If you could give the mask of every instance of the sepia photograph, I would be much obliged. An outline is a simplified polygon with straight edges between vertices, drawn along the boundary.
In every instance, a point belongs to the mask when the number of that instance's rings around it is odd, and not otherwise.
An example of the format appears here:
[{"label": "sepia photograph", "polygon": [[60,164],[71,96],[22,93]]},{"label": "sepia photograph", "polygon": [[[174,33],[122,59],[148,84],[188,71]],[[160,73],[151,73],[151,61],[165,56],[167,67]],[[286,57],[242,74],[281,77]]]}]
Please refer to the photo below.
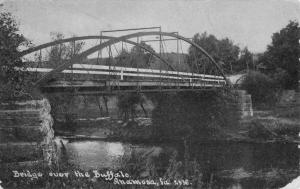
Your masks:
[{"label": "sepia photograph", "polygon": [[300,0],[0,0],[0,189],[236,189],[300,189]]}]

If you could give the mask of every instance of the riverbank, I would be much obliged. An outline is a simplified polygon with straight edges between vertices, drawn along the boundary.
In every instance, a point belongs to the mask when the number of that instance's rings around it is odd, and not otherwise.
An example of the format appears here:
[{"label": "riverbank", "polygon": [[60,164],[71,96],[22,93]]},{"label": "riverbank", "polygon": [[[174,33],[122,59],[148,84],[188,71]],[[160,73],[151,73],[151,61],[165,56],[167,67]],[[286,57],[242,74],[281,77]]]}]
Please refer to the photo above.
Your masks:
[{"label": "riverbank", "polygon": [[[299,94],[294,92],[292,96],[289,91],[288,95],[283,95],[283,100],[275,106],[261,109],[254,108],[253,112],[253,116],[237,116],[240,113],[237,104],[227,105],[220,107],[222,110],[215,108],[216,111],[210,114],[196,112],[201,109],[203,104],[199,104],[194,107],[195,111],[191,110],[195,101],[189,98],[196,98],[198,94],[186,97],[180,98],[184,103],[180,103],[175,100],[176,96],[172,98],[164,97],[161,103],[161,106],[155,109],[155,114],[148,118],[140,117],[136,117],[132,120],[125,121],[110,117],[88,118],[87,117],[68,120],[72,122],[64,122],[60,119],[54,124],[56,135],[60,135],[72,139],[104,140],[111,141],[150,143],[169,141],[182,141],[182,136],[194,135],[193,139],[200,143],[211,142],[232,142],[255,143],[300,143],[298,134],[300,131],[300,113]],[[173,98],[173,102],[166,101]],[[175,107],[169,107],[171,103]],[[220,102],[215,105],[220,106]],[[164,112],[160,108],[165,108]],[[189,134],[185,133],[193,131]]]},{"label": "riverbank", "polygon": [[[295,116],[289,117],[283,117],[279,114],[276,114],[277,110],[272,111],[254,111],[254,116],[240,121],[238,126],[227,128],[223,128],[213,136],[205,138],[199,138],[199,142],[203,143],[216,142],[230,142],[253,143],[300,143],[298,134],[300,131],[300,122],[299,118]],[[84,140],[103,140],[110,141],[133,142],[151,143],[155,142],[172,141],[181,141],[183,138],[171,138],[158,139],[154,134],[152,124],[152,120],[149,118],[137,118],[132,121],[124,122],[120,120],[113,120],[109,118],[100,118],[96,119],[82,119],[73,122],[71,127],[65,127],[63,122],[58,123],[55,127],[56,134],[69,139]],[[297,115],[294,111],[289,113]]]}]

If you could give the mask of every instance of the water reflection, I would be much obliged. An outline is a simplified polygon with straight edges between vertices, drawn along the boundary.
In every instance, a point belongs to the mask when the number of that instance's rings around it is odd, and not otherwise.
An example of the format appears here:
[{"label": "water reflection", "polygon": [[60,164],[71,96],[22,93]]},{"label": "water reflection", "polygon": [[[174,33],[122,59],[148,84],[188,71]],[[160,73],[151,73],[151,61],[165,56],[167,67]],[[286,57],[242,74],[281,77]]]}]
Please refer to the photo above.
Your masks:
[{"label": "water reflection", "polygon": [[233,185],[229,188],[232,189],[242,189],[242,187],[240,183],[236,183],[232,184]]},{"label": "water reflection", "polygon": [[119,142],[90,141],[73,141],[63,140],[57,137],[56,142],[59,148],[61,148],[61,142],[63,143],[66,151],[71,162],[77,165],[82,169],[86,170],[95,169],[101,169],[106,168],[115,169],[120,168],[120,161],[123,156],[129,157],[132,152],[141,152],[141,154],[146,154],[150,151],[152,155],[158,155],[161,151],[160,147],[147,146],[141,145],[135,145],[127,143],[127,144]]},{"label": "water reflection", "polygon": [[[190,154],[191,160],[196,160],[203,172],[208,172],[208,178],[211,174],[218,175],[223,175],[231,179],[220,179],[215,182],[222,188],[243,189],[252,188],[265,188],[267,181],[261,179],[265,177],[280,179],[280,175],[285,174],[286,177],[292,171],[297,171],[299,166],[299,152],[298,145],[290,144],[256,144],[234,143],[213,143],[209,144],[199,144],[191,147]],[[184,150],[182,145],[167,144],[160,147],[155,146],[135,145],[127,143],[96,141],[77,141],[73,142],[62,140],[67,152],[72,162],[80,166],[80,168],[87,170],[92,169],[101,169],[106,168],[115,169],[120,168],[120,158],[130,155],[133,151],[138,152],[142,152],[141,154],[151,155],[156,157],[163,152],[169,154],[176,150],[179,154],[178,158],[181,162],[184,157]],[[161,161],[160,167],[167,167],[169,161],[163,161],[157,158],[157,161]],[[279,181],[282,182],[287,185],[288,181]]]},{"label": "water reflection", "polygon": [[90,169],[113,168],[117,168],[118,166],[117,162],[118,158],[123,156],[125,152],[125,148],[126,146],[121,143],[117,142],[113,143],[106,142],[92,141],[81,141],[69,142],[65,139],[63,142],[69,155],[71,154],[70,158],[73,163],[77,164],[80,168],[88,170]]},{"label": "water reflection", "polygon": [[123,147],[122,143],[107,143],[106,146],[108,155],[111,156],[120,156],[124,155],[124,145]]}]

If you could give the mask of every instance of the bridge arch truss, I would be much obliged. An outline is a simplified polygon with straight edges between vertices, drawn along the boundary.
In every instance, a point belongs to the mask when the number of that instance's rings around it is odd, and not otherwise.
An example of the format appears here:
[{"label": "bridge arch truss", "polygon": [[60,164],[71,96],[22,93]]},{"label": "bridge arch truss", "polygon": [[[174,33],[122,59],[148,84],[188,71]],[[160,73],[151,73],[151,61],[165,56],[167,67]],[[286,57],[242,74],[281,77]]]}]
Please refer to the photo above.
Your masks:
[{"label": "bridge arch truss", "polygon": [[37,80],[36,86],[40,85],[52,78],[53,75],[63,71],[67,69],[74,64],[79,62],[88,56],[107,47],[115,44],[120,42],[124,42],[138,47],[146,51],[160,60],[164,64],[168,66],[172,71],[178,71],[173,67],[171,63],[166,60],[157,53],[150,49],[136,42],[130,41],[130,39],[135,38],[149,36],[165,36],[170,37],[184,41],[192,46],[198,50],[202,53],[208,58],[219,74],[217,77],[220,78],[221,76],[225,84],[228,84],[227,79],[223,72],[221,67],[218,64],[202,47],[190,40],[184,37],[174,33],[160,32],[138,32],[136,33],[130,34],[119,37],[101,36],[89,36],[75,37],[64,39],[59,40],[47,43],[28,49],[24,51],[20,52],[19,56],[22,57],[28,54],[53,46],[69,42],[79,41],[80,40],[99,39],[103,39],[108,40],[90,48],[73,57],[69,60],[63,63],[57,67],[53,69]]}]

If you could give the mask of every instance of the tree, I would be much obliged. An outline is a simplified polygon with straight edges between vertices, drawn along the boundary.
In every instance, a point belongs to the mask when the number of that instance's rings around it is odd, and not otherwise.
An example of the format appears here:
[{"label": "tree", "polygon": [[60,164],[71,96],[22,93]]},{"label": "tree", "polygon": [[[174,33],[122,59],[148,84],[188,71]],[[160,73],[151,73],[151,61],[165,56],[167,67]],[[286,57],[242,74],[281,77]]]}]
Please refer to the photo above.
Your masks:
[{"label": "tree", "polygon": [[131,118],[132,121],[134,121],[134,118],[138,116],[136,113],[137,106],[140,106],[142,109],[144,113],[145,117],[148,117],[148,113],[144,106],[145,101],[146,103],[146,98],[143,94],[139,93],[126,93],[116,96],[118,97],[118,101],[117,105],[120,112],[120,117],[124,120],[122,121],[127,121]]},{"label": "tree", "polygon": [[245,48],[241,50],[239,59],[235,65],[233,66],[235,71],[250,70],[255,70],[255,67],[253,57],[253,53],[250,52],[246,46]]},{"label": "tree", "polygon": [[[240,48],[236,45],[229,39],[227,38],[219,40],[213,35],[208,35],[206,32],[202,34],[197,33],[193,38],[193,42],[199,45],[211,55],[216,61],[220,66],[222,66],[226,73],[230,73],[235,72],[233,65],[237,64],[238,58],[240,52]],[[215,69],[210,60],[201,52],[195,48],[196,47],[191,46],[188,51],[189,56],[188,58],[188,62],[192,70],[197,70],[202,73],[212,74]]]},{"label": "tree", "polygon": [[[48,64],[52,67],[56,67],[59,65],[61,65],[62,61],[64,61],[70,59],[75,55],[80,54],[78,53],[82,50],[84,43],[85,42],[76,42],[76,44],[74,40],[74,42],[70,42],[67,44],[59,44],[51,47],[50,51],[48,55],[49,62],[46,64]],[[64,39],[64,35],[60,33],[55,32],[51,32],[53,33],[50,33],[52,40],[53,41]]]},{"label": "tree", "polygon": [[17,98],[21,98],[29,95],[28,91],[29,91],[30,82],[26,80],[26,72],[22,71],[25,66],[20,57],[18,57],[20,47],[28,47],[30,43],[23,35],[19,33],[18,25],[10,13],[0,13],[0,100],[11,100]]},{"label": "tree", "polygon": [[241,84],[241,88],[247,91],[251,96],[254,105],[274,105],[277,100],[277,94],[280,89],[279,88],[275,80],[263,73],[255,71],[251,71],[249,72],[248,72],[244,79],[243,79]]},{"label": "tree", "polygon": [[272,74],[276,74],[276,70],[280,68],[286,71],[288,75],[285,80],[282,84],[284,88],[289,89],[295,89],[298,87],[298,83],[299,77],[298,78],[299,67],[300,47],[299,43],[300,37],[300,30],[299,23],[295,21],[290,21],[289,24],[278,32],[274,33],[272,37],[272,43],[268,46],[266,51],[261,59],[262,63],[266,66],[267,70]]},{"label": "tree", "polygon": [[[122,50],[116,59],[117,59],[117,65],[120,66],[130,67],[143,68],[149,68],[151,63],[152,54],[144,49],[138,46],[135,46],[131,48],[130,51]],[[153,52],[155,52],[153,48],[149,45],[148,46],[145,42],[141,42],[140,45],[148,49]]]}]

